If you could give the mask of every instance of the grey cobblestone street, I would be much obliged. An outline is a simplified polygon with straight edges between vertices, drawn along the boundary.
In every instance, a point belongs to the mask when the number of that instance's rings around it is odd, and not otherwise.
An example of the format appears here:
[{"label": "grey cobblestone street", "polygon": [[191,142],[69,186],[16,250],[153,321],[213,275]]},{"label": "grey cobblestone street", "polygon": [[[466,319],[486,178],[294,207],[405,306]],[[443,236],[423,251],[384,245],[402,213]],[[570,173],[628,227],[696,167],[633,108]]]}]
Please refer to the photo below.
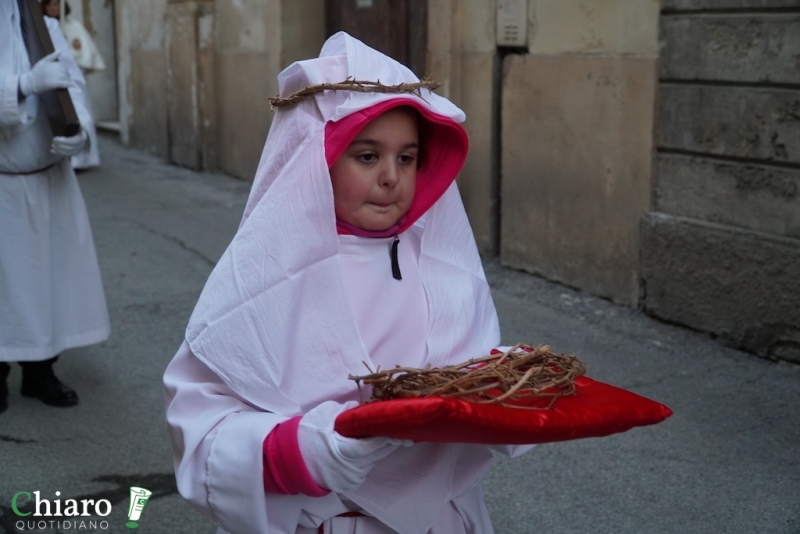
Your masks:
[{"label": "grey cobblestone street", "polygon": [[[587,375],[668,404],[675,414],[664,423],[609,437],[540,446],[519,459],[499,458],[484,487],[497,534],[660,533],[800,534],[800,366],[768,361],[723,346],[706,335],[653,320],[640,312],[500,265],[496,260],[487,260],[486,268],[500,317],[504,343],[550,344],[557,352],[574,353],[587,362]],[[78,175],[92,223],[112,324],[112,337],[104,344],[67,351],[57,365],[61,379],[79,392],[81,402],[75,409],[55,409],[19,395],[20,367],[12,368],[8,411],[0,416],[0,533],[22,531],[10,506],[14,493],[40,491],[43,497],[108,499],[113,507],[104,532],[127,532],[128,486],[141,485],[154,491],[137,529],[143,534],[211,534],[215,528],[183,502],[174,487],[171,456],[165,432],[161,374],[181,343],[187,320],[206,279],[236,230],[249,190],[249,183],[213,173],[198,173],[165,164],[155,156],[123,147],[115,138],[102,136],[100,149],[103,166]],[[78,532],[50,525],[40,532]]]}]

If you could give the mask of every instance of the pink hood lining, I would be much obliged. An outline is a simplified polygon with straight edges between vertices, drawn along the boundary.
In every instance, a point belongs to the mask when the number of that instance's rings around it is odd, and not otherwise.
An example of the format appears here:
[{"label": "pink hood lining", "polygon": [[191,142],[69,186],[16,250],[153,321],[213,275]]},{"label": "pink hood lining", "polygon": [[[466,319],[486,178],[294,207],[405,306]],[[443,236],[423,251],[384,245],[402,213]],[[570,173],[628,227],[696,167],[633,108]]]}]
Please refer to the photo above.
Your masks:
[{"label": "pink hood lining", "polygon": [[409,210],[396,232],[401,233],[411,227],[424,213],[428,211],[445,192],[455,179],[463,166],[467,156],[469,146],[468,137],[463,127],[453,120],[432,112],[415,100],[404,98],[398,98],[379,103],[354,113],[336,122],[328,122],[325,127],[325,157],[329,170],[362,129],[371,121],[393,108],[401,106],[410,106],[419,112],[424,122],[419,128],[421,164],[417,172],[417,177],[415,197]]}]

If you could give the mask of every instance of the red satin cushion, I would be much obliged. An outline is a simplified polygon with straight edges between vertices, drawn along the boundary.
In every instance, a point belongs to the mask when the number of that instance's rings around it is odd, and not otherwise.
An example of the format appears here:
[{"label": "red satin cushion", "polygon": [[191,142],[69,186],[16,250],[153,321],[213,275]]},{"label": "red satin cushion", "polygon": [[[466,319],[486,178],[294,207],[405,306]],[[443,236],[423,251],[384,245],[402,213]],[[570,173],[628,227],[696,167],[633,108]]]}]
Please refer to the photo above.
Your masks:
[{"label": "red satin cushion", "polygon": [[[338,415],[334,429],[343,436],[358,438],[373,436],[386,436],[417,441],[492,444],[536,444],[605,436],[626,431],[634,427],[656,424],[667,418],[673,413],[668,407],[629,391],[584,377],[576,379],[576,395],[558,398],[552,408],[545,410],[528,410],[511,408],[490,404],[477,404],[453,398],[439,397],[388,400],[361,405]],[[527,405],[546,406],[550,399],[532,397],[524,401]]]}]

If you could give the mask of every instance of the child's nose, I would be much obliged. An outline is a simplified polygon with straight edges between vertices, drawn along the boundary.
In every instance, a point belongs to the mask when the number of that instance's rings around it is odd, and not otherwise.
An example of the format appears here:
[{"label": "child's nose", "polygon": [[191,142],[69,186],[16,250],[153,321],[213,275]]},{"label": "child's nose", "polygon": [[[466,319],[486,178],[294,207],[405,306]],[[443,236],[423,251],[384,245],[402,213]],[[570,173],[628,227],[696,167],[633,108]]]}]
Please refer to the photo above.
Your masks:
[{"label": "child's nose", "polygon": [[399,175],[400,171],[397,164],[393,162],[387,163],[382,171],[380,178],[382,186],[387,187],[394,187],[399,180]]}]

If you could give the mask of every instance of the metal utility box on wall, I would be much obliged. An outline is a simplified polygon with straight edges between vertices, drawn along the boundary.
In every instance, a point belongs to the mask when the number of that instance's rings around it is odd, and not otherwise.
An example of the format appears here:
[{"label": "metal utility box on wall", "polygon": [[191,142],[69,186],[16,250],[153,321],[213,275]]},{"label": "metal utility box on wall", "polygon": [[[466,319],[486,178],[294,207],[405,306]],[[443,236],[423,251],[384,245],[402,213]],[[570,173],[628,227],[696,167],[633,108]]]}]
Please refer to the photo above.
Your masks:
[{"label": "metal utility box on wall", "polygon": [[497,27],[496,31],[497,39],[497,45],[507,47],[523,47],[527,46],[527,0],[497,0]]}]

